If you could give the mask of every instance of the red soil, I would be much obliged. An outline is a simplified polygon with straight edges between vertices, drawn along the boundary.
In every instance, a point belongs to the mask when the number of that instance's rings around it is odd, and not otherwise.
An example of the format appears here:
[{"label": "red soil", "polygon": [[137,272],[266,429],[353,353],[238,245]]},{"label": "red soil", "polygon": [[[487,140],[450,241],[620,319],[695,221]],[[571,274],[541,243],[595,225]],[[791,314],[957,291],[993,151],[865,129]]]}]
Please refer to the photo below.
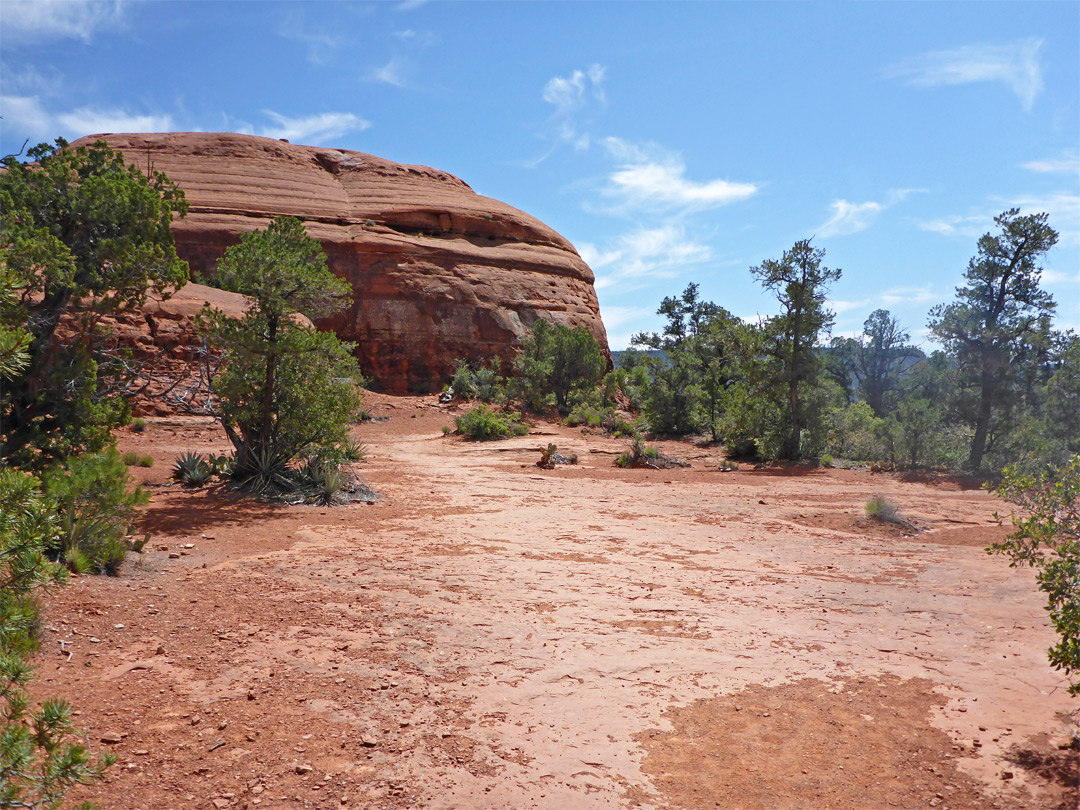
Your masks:
[{"label": "red soil", "polygon": [[[112,748],[120,757],[105,783],[78,792],[110,808],[808,808],[1019,808],[1076,806],[1079,765],[1060,713],[1076,708],[1044,654],[1054,639],[1031,575],[981,551],[1004,532],[990,516],[1004,504],[980,490],[843,470],[718,472],[719,451],[676,442],[659,443],[662,452],[691,461],[689,470],[620,470],[611,463],[624,442],[550,424],[505,443],[473,444],[439,433],[454,415],[432,399],[372,397],[375,413],[391,418],[356,428],[370,455],[358,469],[383,500],[337,508],[271,506],[236,499],[220,489],[191,491],[166,483],[172,459],[184,450],[225,450],[224,437],[206,420],[150,419],[146,433],[125,435],[120,447],[153,455],[154,468],[132,470],[154,488],[141,528],[154,536],[143,555],[132,555],[119,578],[80,577],[48,599],[35,693],[72,698],[94,749]],[[880,492],[924,531],[916,536],[863,519],[863,503]],[[533,466],[548,441],[579,455],[580,465],[543,471]]]}]

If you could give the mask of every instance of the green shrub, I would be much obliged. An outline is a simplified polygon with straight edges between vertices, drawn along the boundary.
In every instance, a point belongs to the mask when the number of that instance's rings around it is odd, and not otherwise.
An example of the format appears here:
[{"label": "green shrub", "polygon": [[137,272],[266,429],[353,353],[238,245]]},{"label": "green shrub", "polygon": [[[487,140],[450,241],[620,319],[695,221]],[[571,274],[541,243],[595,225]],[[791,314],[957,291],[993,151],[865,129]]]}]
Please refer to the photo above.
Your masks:
[{"label": "green shrub", "polygon": [[365,443],[360,440],[350,436],[343,441],[340,447],[340,451],[344,459],[349,462],[358,463],[365,461],[367,449]]},{"label": "green shrub", "polygon": [[136,465],[141,468],[151,468],[154,463],[153,457],[149,455],[140,455],[137,460]]},{"label": "green shrub", "polygon": [[819,462],[822,467],[829,468],[833,467],[834,461],[833,456],[827,453],[823,453],[819,458]]},{"label": "green shrub", "polygon": [[[1031,475],[1020,472],[1017,467],[1007,467],[996,493],[1020,507],[1021,513],[1012,517],[1014,532],[1004,541],[988,548],[987,553],[1008,555],[1012,567],[1030,567],[1035,569],[1038,586],[1047,596],[1047,609],[1060,641],[1048,650],[1050,663],[1070,677],[1080,672],[1080,528],[1080,455],[1074,455],[1069,463],[1051,473]],[[1073,695],[1080,695],[1080,682],[1073,682],[1068,690]]]},{"label": "green shrub", "polygon": [[146,428],[146,423],[144,419],[140,418],[133,418],[129,426],[131,431],[135,433],[143,433]]},{"label": "green shrub", "polygon": [[136,466],[140,456],[134,451],[125,451],[122,456],[122,460],[125,465],[129,467]]},{"label": "green shrub", "polygon": [[176,481],[192,487],[201,486],[209,481],[213,474],[212,468],[201,454],[189,451],[176,458],[172,471],[172,478]]},{"label": "green shrub", "polygon": [[895,503],[881,495],[875,495],[866,502],[865,507],[865,513],[869,518],[884,522],[899,522],[899,510]]},{"label": "green shrub", "polygon": [[494,369],[483,366],[473,366],[467,361],[462,359],[457,361],[451,384],[455,396],[468,400],[478,400],[485,403],[493,403],[505,401],[505,380],[496,373]]},{"label": "green shrub", "polygon": [[584,425],[590,427],[601,427],[607,418],[611,418],[612,414],[609,410],[597,407],[587,402],[576,404],[564,421],[565,424],[571,427],[575,427]]},{"label": "green shrub", "polygon": [[455,421],[457,432],[475,440],[485,441],[506,438],[515,432],[509,421],[483,404],[466,413],[457,417]]},{"label": "green shrub", "polygon": [[97,781],[116,758],[110,753],[93,760],[73,729],[71,707],[65,700],[51,699],[34,708],[25,690],[33,675],[28,659],[38,646],[39,606],[35,592],[65,583],[66,571],[46,559],[45,549],[58,547],[62,542],[54,507],[43,495],[35,478],[6,467],[0,469],[0,707],[0,807],[58,808],[70,787]]},{"label": "green shrub", "polygon": [[148,502],[148,496],[139,486],[129,492],[127,470],[120,455],[113,447],[104,453],[81,456],[70,459],[65,466],[53,466],[43,477],[44,492],[57,504],[60,530],[58,544],[45,548],[53,558],[87,570],[115,574],[127,553],[128,547],[124,540],[136,516],[136,507]]}]

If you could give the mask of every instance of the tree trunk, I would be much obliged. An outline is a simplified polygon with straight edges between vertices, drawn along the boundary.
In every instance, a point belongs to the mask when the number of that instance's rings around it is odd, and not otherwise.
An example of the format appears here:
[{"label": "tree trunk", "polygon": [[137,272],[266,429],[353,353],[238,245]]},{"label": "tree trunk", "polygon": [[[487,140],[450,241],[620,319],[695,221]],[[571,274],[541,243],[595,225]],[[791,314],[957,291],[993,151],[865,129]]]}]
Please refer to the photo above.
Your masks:
[{"label": "tree trunk", "polygon": [[791,425],[789,435],[782,448],[781,457],[790,460],[795,460],[799,458],[801,443],[801,422],[800,405],[798,393],[798,380],[792,380],[789,384],[789,405],[791,412]]},{"label": "tree trunk", "polygon": [[985,451],[991,414],[992,398],[994,391],[994,375],[989,363],[984,358],[981,377],[979,411],[977,417],[975,433],[972,440],[969,461],[969,467],[976,472],[981,466]]}]

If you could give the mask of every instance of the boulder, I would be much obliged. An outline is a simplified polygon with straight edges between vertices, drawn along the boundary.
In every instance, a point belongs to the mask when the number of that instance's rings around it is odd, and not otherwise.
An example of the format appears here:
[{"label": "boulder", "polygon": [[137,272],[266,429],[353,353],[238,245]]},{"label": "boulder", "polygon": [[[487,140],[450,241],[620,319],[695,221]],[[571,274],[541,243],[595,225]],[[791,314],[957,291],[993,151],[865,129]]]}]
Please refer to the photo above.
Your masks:
[{"label": "boulder", "polygon": [[178,254],[189,262],[194,280],[211,278],[221,254],[244,233],[264,227],[277,215],[304,219],[310,234],[323,244],[331,270],[351,283],[355,298],[347,312],[319,324],[358,344],[356,353],[362,367],[388,392],[425,392],[442,388],[459,357],[485,361],[510,357],[535,320],[542,317],[566,326],[585,326],[608,351],[590,269],[566,239],[536,219],[504,203],[476,194],[463,180],[433,168],[400,164],[356,151],[293,145],[285,141],[228,133],[100,134],[76,141],[75,146],[103,139],[138,166],[164,172],[186,192],[190,213],[172,226]]}]

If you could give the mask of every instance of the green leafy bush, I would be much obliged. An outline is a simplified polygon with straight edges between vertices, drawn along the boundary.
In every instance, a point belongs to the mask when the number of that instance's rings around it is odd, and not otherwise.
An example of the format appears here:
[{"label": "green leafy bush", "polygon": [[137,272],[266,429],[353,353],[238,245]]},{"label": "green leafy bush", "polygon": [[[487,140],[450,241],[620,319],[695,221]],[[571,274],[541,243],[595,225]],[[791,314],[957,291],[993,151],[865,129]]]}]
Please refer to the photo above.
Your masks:
[{"label": "green leafy bush", "polygon": [[468,400],[478,400],[485,403],[495,403],[505,401],[505,381],[494,369],[484,366],[475,366],[462,359],[457,361],[451,383],[455,396]]},{"label": "green leafy bush", "polygon": [[595,337],[584,327],[570,328],[539,318],[523,342],[521,354],[515,359],[514,367],[518,377],[511,384],[514,397],[526,407],[541,410],[553,400],[560,414],[569,414],[571,394],[595,389],[606,371],[606,360]]},{"label": "green leafy bush", "polygon": [[146,429],[146,423],[144,419],[140,418],[133,418],[129,426],[131,431],[135,433],[143,433]]},{"label": "green leafy bush", "polygon": [[[1011,567],[1030,567],[1035,569],[1038,586],[1047,596],[1047,609],[1060,641],[1048,650],[1049,663],[1070,677],[1080,672],[1080,455],[1074,455],[1067,464],[1053,472],[1033,475],[1020,472],[1016,467],[1007,467],[996,493],[1021,508],[1020,514],[1011,516],[1015,531],[1004,541],[989,547],[987,553],[1009,556]],[[1068,688],[1071,695],[1080,695],[1080,682],[1075,682]]]},{"label": "green leafy bush", "polygon": [[834,460],[833,456],[827,453],[823,453],[819,458],[819,462],[821,466],[826,468],[830,468],[834,465]]},{"label": "green leafy bush", "polygon": [[514,429],[509,421],[485,405],[481,405],[457,417],[455,421],[457,432],[475,440],[482,441],[500,439],[508,437],[514,433]]},{"label": "green leafy bush", "polygon": [[115,574],[127,553],[128,546],[123,539],[128,533],[137,513],[136,507],[148,502],[149,496],[139,486],[130,491],[127,470],[119,453],[112,447],[105,452],[75,457],[68,460],[67,464],[53,466],[42,476],[45,494],[56,503],[59,519],[59,534],[56,544],[46,546],[46,551],[55,559],[62,561],[75,570],[90,570],[101,573]]}]

